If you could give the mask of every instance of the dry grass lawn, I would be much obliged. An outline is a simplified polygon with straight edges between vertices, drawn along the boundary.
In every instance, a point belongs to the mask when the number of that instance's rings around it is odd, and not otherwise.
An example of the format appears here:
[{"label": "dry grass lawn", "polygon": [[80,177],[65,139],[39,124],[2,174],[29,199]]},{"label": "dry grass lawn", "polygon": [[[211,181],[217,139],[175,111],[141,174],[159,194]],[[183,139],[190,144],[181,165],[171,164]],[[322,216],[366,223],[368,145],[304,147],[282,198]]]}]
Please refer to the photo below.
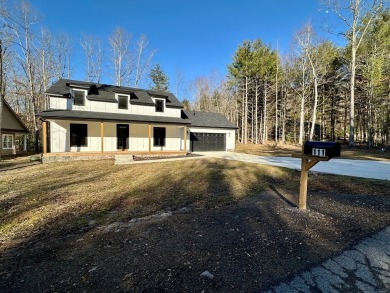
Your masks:
[{"label": "dry grass lawn", "polygon": [[[309,181],[309,211],[296,210],[300,172],[276,167],[215,159],[194,159],[181,161],[126,165],[114,165],[112,161],[80,161],[33,165],[0,171],[0,292],[188,292],[255,292],[341,251],[366,235],[390,224],[390,182],[330,175],[312,174]],[[210,270],[217,276],[213,281],[199,277],[204,270]]]},{"label": "dry grass lawn", "polygon": [[225,204],[264,190],[270,180],[288,180],[291,176],[291,171],[271,167],[213,160],[190,160],[183,162],[165,162],[148,164],[115,166],[112,161],[90,161],[47,164],[6,171],[1,174],[0,191],[0,239],[3,249],[12,246],[13,240],[24,239],[52,226],[64,225],[74,228],[86,225],[92,221],[99,224],[145,216],[167,209],[176,209],[190,205],[201,208],[208,205]]},{"label": "dry grass lawn", "polygon": [[[0,186],[0,238],[2,250],[11,247],[16,243],[52,227],[65,226],[71,229],[77,229],[91,223],[102,224],[151,215],[160,211],[178,209],[188,206],[199,208],[229,204],[242,198],[249,197],[269,188],[271,184],[283,189],[288,200],[294,201],[299,189],[299,172],[291,170],[262,165],[248,164],[240,162],[211,159],[115,166],[112,161],[90,161],[61,163],[38,165],[2,172]],[[310,181],[310,189],[331,192],[335,190],[346,193],[380,195],[387,194],[390,186],[388,182],[325,175],[321,175],[321,180]]]}]

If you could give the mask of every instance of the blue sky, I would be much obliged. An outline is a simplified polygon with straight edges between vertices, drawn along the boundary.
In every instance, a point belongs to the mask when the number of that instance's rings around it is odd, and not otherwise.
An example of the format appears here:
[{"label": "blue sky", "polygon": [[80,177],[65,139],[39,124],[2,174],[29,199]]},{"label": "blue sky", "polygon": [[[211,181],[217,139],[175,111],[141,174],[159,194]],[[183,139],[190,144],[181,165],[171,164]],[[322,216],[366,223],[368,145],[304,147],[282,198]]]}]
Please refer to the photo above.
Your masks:
[{"label": "blue sky", "polygon": [[[187,81],[199,76],[209,75],[212,70],[219,72],[222,76],[227,74],[226,66],[231,62],[233,54],[239,45],[245,40],[252,40],[259,38],[265,43],[274,48],[278,47],[281,52],[285,53],[292,39],[293,34],[310,20],[320,30],[321,24],[326,18],[327,14],[319,1],[313,0],[200,0],[193,1],[179,0],[72,0],[59,1],[38,0],[31,0],[32,5],[42,14],[43,18],[41,24],[54,33],[65,32],[73,39],[73,49],[76,54],[74,62],[75,72],[73,78],[82,79],[84,73],[77,69],[77,64],[83,64],[83,59],[79,42],[82,33],[99,37],[106,43],[109,36],[116,27],[120,26],[133,34],[133,40],[137,40],[142,33],[148,37],[150,48],[158,50],[152,63],[159,63],[170,78],[171,85],[174,81],[175,71],[180,70]],[[108,79],[103,79],[107,84],[112,82]]]}]

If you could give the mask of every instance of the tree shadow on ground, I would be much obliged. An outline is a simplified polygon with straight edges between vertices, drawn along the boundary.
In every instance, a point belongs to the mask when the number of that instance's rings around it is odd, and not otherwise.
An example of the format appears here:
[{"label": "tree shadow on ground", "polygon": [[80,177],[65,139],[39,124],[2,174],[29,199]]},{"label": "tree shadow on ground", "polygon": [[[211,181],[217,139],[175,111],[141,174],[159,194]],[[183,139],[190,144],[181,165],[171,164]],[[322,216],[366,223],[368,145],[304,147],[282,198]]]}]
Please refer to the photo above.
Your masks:
[{"label": "tree shadow on ground", "polygon": [[[55,190],[54,194],[40,199],[38,203],[19,207],[23,197],[39,194],[42,188],[38,183],[15,198],[14,205],[3,205],[1,209],[16,209],[15,220],[30,209],[44,209],[45,199],[52,204],[63,197],[76,197],[77,193],[70,192],[76,188],[89,188],[91,201],[73,201],[66,210],[57,209],[55,216],[48,217],[47,223],[24,240],[17,242],[4,252],[0,266],[0,292],[74,291],[153,292],[249,292],[267,288],[279,280],[319,262],[348,246],[367,231],[350,232],[347,224],[354,220],[358,224],[364,222],[363,218],[340,218],[340,214],[347,211],[354,212],[347,199],[334,205],[327,206],[326,197],[314,195],[310,198],[312,210],[302,211],[292,206],[293,201],[287,198],[282,181],[297,180],[294,172],[281,169],[213,159],[151,164],[140,166],[110,166],[106,165],[86,176],[73,168],[77,165],[69,163],[68,174],[62,174],[63,180],[48,181],[43,193]],[[378,221],[375,228],[390,222],[389,216]],[[54,166],[43,172],[42,177],[54,172],[58,166]],[[214,275],[213,279],[200,276],[205,270]],[[87,164],[91,170],[96,169],[98,164]],[[102,181],[107,182],[97,190],[97,184]],[[375,216],[376,212],[370,208],[371,215]],[[340,225],[343,219],[347,219],[347,223]],[[154,171],[156,176],[147,176]]]}]

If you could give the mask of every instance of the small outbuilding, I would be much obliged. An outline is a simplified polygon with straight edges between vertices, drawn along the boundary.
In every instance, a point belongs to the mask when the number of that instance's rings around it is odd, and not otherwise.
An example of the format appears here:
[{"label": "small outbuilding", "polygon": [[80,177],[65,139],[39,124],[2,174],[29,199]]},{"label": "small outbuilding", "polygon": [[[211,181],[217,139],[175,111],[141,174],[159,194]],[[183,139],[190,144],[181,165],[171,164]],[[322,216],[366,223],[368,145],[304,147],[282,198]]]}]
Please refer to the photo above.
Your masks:
[{"label": "small outbuilding", "polygon": [[[11,107],[5,99],[2,99],[2,103],[1,128],[1,138],[0,151],[1,155],[16,155],[20,151],[27,151],[27,135],[30,133],[27,127]],[[19,141],[19,145],[17,148],[16,142],[16,138],[19,136],[23,137],[23,141]]]}]

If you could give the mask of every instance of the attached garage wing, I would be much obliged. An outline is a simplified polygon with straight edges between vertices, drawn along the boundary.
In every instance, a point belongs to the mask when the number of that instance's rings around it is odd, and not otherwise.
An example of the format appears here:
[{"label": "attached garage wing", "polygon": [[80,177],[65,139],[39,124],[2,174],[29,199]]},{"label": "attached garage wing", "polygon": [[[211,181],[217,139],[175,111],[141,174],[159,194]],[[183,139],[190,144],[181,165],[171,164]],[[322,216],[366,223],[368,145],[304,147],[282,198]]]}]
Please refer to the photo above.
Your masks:
[{"label": "attached garage wing", "polygon": [[192,152],[213,151],[226,151],[226,134],[224,133],[206,133],[196,132],[192,133],[192,131],[190,135],[191,150]]}]

